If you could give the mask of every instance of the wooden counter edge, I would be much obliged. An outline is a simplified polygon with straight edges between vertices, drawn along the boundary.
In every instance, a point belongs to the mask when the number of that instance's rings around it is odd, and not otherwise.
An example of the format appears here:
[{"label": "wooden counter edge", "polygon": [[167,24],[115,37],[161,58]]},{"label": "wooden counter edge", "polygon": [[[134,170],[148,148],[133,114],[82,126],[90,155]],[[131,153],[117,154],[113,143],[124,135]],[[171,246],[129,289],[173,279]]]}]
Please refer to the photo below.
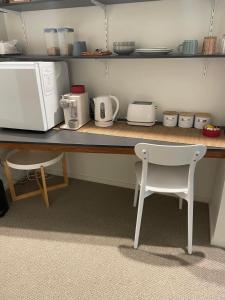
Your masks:
[{"label": "wooden counter edge", "polygon": [[[25,143],[21,143],[3,142],[5,143],[0,143],[0,148],[9,149],[16,149],[44,151],[68,152],[83,153],[91,153],[114,154],[124,154],[133,155],[134,153],[134,149],[133,147],[111,146],[101,146],[75,145],[47,144]],[[210,158],[225,158],[225,149],[209,149],[206,154],[205,157]]]},{"label": "wooden counter edge", "polygon": [[14,143],[8,142],[6,143],[0,143],[0,148],[9,149],[16,149],[44,151],[68,152],[87,153],[95,153],[116,154],[134,154],[134,150],[133,147],[110,146],[100,146],[78,145],[71,145],[51,144],[47,144],[25,143]]}]

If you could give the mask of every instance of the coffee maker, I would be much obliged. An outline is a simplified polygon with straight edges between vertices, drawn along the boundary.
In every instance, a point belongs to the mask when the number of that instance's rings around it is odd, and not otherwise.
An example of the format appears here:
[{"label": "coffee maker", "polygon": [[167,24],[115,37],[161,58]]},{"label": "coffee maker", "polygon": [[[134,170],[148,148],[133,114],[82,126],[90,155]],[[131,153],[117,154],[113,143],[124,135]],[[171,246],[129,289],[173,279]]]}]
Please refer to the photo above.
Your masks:
[{"label": "coffee maker", "polygon": [[75,85],[71,87],[71,93],[63,95],[60,101],[60,105],[63,109],[64,112],[65,124],[61,125],[60,128],[65,129],[73,130],[77,130],[78,129],[84,125],[90,120],[89,103],[88,93],[86,92],[85,91],[85,87],[82,85]]}]

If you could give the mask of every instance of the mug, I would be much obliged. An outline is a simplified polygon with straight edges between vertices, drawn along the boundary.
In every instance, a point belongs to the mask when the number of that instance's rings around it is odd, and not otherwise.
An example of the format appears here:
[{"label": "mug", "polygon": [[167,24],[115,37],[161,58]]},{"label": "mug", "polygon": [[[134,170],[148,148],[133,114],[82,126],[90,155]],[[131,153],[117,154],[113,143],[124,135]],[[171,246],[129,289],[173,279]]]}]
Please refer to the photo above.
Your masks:
[{"label": "mug", "polygon": [[198,53],[198,40],[185,40],[180,46],[179,44],[178,51],[178,52],[183,54],[184,55],[194,55]]},{"label": "mug", "polygon": [[203,42],[203,46],[202,53],[206,55],[210,55],[215,54],[216,50],[217,38],[216,36],[212,36],[210,37],[205,37]]},{"label": "mug", "polygon": [[74,43],[73,50],[73,56],[80,56],[82,52],[86,52],[87,50],[86,42],[84,41],[78,41]]}]

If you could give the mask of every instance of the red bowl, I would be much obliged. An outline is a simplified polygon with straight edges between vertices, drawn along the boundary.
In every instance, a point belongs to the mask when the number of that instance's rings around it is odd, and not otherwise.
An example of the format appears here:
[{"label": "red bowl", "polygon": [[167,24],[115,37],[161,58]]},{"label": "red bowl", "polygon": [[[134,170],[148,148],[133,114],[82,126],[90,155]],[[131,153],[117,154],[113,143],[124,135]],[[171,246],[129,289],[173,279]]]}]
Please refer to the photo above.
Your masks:
[{"label": "red bowl", "polygon": [[219,137],[221,133],[221,129],[217,130],[209,130],[205,128],[204,128],[202,132],[204,136],[211,137],[211,138],[218,137]]}]

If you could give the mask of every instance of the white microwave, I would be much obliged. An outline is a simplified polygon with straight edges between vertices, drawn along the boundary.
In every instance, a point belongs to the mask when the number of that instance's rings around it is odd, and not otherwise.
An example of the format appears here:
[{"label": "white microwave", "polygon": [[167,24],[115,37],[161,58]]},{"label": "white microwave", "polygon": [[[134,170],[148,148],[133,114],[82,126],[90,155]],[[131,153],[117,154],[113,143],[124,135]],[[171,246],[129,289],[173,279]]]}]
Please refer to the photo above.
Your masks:
[{"label": "white microwave", "polygon": [[27,130],[46,131],[63,121],[63,112],[59,105],[60,96],[68,92],[69,90],[69,79],[68,70],[66,62],[0,62],[0,127],[5,128],[22,129]]}]

